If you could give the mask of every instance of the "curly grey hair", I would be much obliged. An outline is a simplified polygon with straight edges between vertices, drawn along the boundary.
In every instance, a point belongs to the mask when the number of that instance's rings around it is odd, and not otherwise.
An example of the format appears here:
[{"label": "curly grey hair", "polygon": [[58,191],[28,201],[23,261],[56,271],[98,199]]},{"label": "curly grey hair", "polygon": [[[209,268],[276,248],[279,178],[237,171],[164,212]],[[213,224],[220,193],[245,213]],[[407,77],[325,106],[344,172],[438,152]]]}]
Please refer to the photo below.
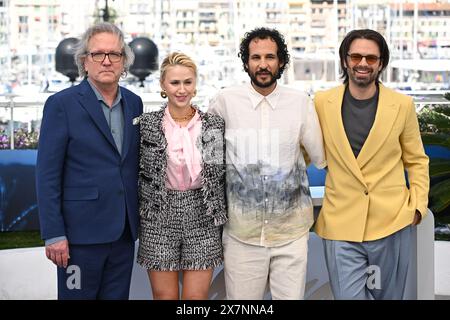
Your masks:
[{"label": "curly grey hair", "polygon": [[124,66],[124,73],[126,74],[133,63],[135,57],[133,52],[129,46],[125,43],[124,39],[124,35],[122,31],[116,26],[107,22],[103,22],[90,27],[86,30],[81,39],[78,43],[75,48],[75,53],[74,57],[80,76],[85,77],[88,75],[84,67],[84,63],[87,56],[89,40],[95,35],[101,33],[110,33],[118,36],[120,41],[122,45],[122,50]]}]

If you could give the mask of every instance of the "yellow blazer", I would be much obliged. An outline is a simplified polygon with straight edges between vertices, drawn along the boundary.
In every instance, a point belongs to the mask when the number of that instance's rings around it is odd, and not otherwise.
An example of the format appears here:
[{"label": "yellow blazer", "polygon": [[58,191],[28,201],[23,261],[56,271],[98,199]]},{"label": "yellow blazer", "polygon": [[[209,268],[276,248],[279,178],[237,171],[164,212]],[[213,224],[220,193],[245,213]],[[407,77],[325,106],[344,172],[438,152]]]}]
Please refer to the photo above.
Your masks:
[{"label": "yellow blazer", "polygon": [[[325,185],[325,194],[322,207],[315,228],[316,233],[324,239],[361,242],[380,239],[393,233],[412,223],[417,208],[423,218],[427,212],[429,184],[428,158],[425,153],[421,139],[415,108],[412,98],[389,89],[380,84],[379,89],[379,97],[375,120],[367,138],[357,158],[354,155],[344,129],[341,112],[341,106],[345,89],[344,85],[325,91],[316,93],[314,101],[323,133],[328,169]],[[405,168],[408,173],[409,185],[408,189],[404,173]]]}]

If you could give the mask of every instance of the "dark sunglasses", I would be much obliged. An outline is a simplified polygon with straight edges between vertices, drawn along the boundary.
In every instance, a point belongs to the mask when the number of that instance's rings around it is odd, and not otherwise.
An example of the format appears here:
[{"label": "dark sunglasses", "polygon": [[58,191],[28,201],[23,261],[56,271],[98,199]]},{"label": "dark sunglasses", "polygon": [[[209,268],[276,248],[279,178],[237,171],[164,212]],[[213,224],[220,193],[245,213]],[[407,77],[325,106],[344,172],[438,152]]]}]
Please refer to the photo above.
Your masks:
[{"label": "dark sunglasses", "polygon": [[362,58],[365,58],[367,63],[367,64],[372,65],[376,63],[376,62],[381,58],[375,55],[362,55],[357,53],[353,53],[351,54],[347,54],[350,58],[353,63],[357,64],[361,62]]}]

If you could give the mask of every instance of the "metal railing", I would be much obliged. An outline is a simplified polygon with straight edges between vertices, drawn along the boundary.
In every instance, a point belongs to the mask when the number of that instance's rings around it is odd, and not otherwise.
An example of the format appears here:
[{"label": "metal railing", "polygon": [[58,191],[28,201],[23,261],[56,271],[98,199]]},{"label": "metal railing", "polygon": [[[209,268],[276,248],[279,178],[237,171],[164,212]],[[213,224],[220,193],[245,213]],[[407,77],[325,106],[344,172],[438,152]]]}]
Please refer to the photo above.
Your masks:
[{"label": "metal railing", "polygon": [[[42,116],[42,111],[45,101],[49,95],[40,95],[34,100],[28,100],[23,98],[23,97],[11,96],[0,97],[5,99],[0,100],[0,149],[15,149],[15,123],[19,122],[28,126],[28,133],[35,132],[39,132],[40,124]],[[152,96],[149,100],[145,95],[142,96],[144,107],[144,112],[148,112],[156,110],[163,104],[164,100],[156,95]],[[446,105],[450,108],[450,101],[444,101],[437,99],[426,99],[428,100],[417,99],[415,102],[417,112],[420,112],[425,106]],[[207,108],[208,97],[197,96],[193,102],[204,112]],[[19,113],[26,108],[35,109],[33,113],[32,119],[25,117]],[[9,141],[9,148],[5,148],[5,136],[7,136]],[[33,128],[31,128],[31,122],[35,123]]]},{"label": "metal railing", "polygon": [[[16,149],[15,144],[15,129],[17,129],[17,122],[30,127],[32,121],[34,123],[33,128],[28,129],[28,133],[35,132],[39,132],[40,124],[44,105],[46,100],[50,94],[46,95],[40,95],[34,100],[26,100],[22,97],[14,96],[8,96],[0,97],[5,99],[0,100],[0,150],[5,149]],[[145,94],[143,97],[144,112],[149,112],[160,109],[165,100],[156,95],[152,95],[151,99],[145,99]],[[208,99],[206,97],[197,96],[193,99],[193,103],[198,106],[202,111],[206,110],[205,103]],[[7,136],[9,141],[9,148],[4,148],[4,137]],[[24,116],[21,111],[25,111],[25,109],[30,109],[34,111],[28,112],[28,116]],[[30,118],[30,112],[34,115]]]}]

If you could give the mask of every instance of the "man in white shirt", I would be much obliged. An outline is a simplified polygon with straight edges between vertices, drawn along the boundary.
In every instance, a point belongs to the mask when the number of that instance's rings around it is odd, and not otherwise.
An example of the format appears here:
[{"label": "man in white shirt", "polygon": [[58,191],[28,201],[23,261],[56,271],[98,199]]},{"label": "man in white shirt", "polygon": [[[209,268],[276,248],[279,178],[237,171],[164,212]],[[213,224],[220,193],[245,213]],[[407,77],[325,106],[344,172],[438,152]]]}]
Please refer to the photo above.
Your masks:
[{"label": "man in white shirt", "polygon": [[322,169],[326,166],[321,129],[312,101],[308,94],[276,84],[289,61],[289,56],[284,38],[276,29],[258,28],[246,34],[240,45],[240,55],[245,70],[251,79],[251,83],[224,89],[213,99],[208,111],[224,118],[226,126],[227,180],[227,200],[229,221],[225,226],[223,235],[225,282],[228,299],[263,299],[268,280],[273,299],[304,299],[309,230],[313,223],[313,207],[311,199],[305,161],[301,151],[302,144],[315,166]]}]

